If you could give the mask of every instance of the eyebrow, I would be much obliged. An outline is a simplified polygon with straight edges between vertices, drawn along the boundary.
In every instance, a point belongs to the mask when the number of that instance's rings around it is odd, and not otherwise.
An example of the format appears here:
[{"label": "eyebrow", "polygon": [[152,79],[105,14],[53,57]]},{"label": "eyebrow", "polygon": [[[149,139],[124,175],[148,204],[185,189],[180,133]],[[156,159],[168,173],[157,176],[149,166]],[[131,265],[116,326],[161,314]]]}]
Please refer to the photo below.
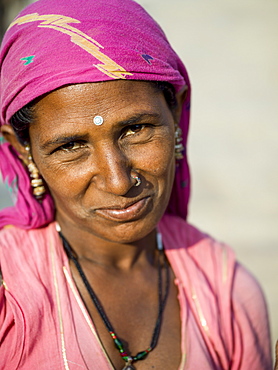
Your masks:
[{"label": "eyebrow", "polygon": [[60,145],[74,141],[83,140],[85,140],[87,135],[70,135],[68,136],[60,136],[53,140],[50,140],[41,145],[41,149],[46,149],[54,145]]},{"label": "eyebrow", "polygon": [[158,119],[162,116],[161,115],[157,113],[139,113],[125,120],[120,121],[119,124],[120,126],[124,126],[141,122],[141,121],[151,119],[151,120]]},{"label": "eyebrow", "polygon": [[[41,149],[45,150],[49,147],[53,146],[62,145],[64,144],[72,141],[85,140],[87,139],[87,134],[83,135],[77,135],[60,136],[52,140],[50,140],[46,142],[41,145]],[[158,119],[162,116],[161,115],[157,113],[139,113],[125,120],[119,121],[118,124],[119,126],[123,127],[141,122],[147,120],[151,120]]]}]

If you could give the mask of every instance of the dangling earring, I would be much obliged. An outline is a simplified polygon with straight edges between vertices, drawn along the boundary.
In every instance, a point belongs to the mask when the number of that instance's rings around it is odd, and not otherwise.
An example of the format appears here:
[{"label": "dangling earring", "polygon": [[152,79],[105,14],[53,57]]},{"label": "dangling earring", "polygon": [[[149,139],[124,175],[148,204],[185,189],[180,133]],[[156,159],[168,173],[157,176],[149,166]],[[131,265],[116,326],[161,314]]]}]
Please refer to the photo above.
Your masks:
[{"label": "dangling earring", "polygon": [[181,153],[184,151],[184,147],[182,143],[182,132],[181,128],[177,125],[176,124],[175,137],[175,158],[178,160],[180,160],[184,158],[184,155]]},{"label": "dangling earring", "polygon": [[38,200],[42,199],[44,195],[46,190],[45,189],[42,178],[41,179],[40,174],[33,160],[29,145],[25,145],[25,149],[28,153],[28,157],[27,166],[31,180],[31,186],[33,190],[33,194],[36,199]]}]

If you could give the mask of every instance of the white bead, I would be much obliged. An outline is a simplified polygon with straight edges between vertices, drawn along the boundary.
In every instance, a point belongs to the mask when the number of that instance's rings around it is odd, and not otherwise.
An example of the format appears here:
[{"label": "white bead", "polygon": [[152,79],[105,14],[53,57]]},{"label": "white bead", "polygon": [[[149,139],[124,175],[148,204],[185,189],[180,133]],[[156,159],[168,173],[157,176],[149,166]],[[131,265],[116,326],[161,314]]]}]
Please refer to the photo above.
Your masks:
[{"label": "white bead", "polygon": [[161,233],[157,232],[156,236],[157,240],[157,249],[159,250],[163,250],[163,246],[162,237]]}]

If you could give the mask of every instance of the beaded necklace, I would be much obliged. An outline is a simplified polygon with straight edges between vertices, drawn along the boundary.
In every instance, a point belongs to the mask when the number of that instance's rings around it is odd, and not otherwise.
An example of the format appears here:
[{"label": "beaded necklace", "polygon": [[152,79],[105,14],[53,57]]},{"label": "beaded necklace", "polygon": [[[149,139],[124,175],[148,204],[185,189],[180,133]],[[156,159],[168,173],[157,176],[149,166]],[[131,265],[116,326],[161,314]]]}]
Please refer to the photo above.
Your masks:
[{"label": "beaded necklace", "polygon": [[[139,352],[134,356],[128,354],[125,350],[122,341],[117,336],[100,302],[88,281],[84,272],[74,252],[59,229],[59,233],[68,256],[74,263],[87,290],[94,304],[118,350],[121,357],[125,363],[123,370],[135,370],[135,368],[132,364],[137,361],[145,359],[149,353],[155,348],[157,344],[162,322],[162,318],[167,298],[169,292],[170,278],[168,265],[165,254],[163,252],[163,247],[161,234],[157,233],[157,244],[159,252],[158,275],[158,295],[159,301],[158,314],[150,345],[147,349]],[[162,270],[160,260],[163,258],[166,277],[166,281],[164,294],[163,295],[162,280]]]}]

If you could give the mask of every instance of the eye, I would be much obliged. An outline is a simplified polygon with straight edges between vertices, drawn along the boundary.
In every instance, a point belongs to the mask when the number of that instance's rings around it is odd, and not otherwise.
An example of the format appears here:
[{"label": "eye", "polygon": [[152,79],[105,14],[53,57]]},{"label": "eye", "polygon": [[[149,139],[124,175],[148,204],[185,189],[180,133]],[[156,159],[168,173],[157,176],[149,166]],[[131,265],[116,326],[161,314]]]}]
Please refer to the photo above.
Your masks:
[{"label": "eye", "polygon": [[132,125],[126,128],[125,133],[124,131],[124,136],[134,135],[134,134],[138,133],[146,127],[146,125],[139,124],[136,124]]},{"label": "eye", "polygon": [[81,142],[78,142],[73,141],[69,142],[59,147],[58,149],[66,152],[73,151],[77,150],[83,147],[84,147],[85,144]]}]

